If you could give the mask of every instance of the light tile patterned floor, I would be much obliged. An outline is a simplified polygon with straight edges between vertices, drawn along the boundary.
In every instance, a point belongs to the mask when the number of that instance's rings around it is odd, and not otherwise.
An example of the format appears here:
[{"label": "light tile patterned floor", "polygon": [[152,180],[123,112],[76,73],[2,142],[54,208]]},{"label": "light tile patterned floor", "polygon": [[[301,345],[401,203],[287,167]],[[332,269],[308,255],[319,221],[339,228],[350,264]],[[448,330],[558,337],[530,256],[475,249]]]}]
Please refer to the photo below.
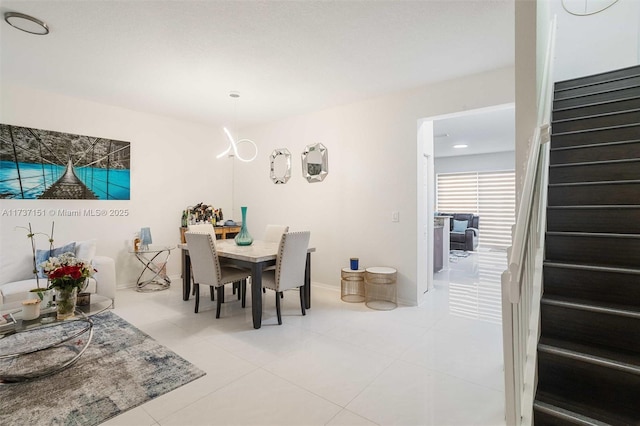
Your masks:
[{"label": "light tile patterned floor", "polygon": [[339,288],[314,287],[312,306],[305,317],[300,316],[298,294],[285,295],[283,306],[283,326],[276,325],[274,292],[267,292],[263,300],[263,327],[259,330],[252,329],[250,301],[246,310],[228,294],[220,319],[215,319],[215,304],[203,295],[199,314],[193,314],[194,301],[182,302],[179,279],[170,290],[156,293],[138,293],[131,289],[118,290],[116,313],[207,372],[206,376],[108,421],[108,425],[476,425],[503,425],[504,397],[499,277],[506,264],[505,252],[480,251],[451,263],[449,270],[435,274],[435,287],[420,307],[401,306],[392,311],[372,311],[362,304],[341,302]]}]

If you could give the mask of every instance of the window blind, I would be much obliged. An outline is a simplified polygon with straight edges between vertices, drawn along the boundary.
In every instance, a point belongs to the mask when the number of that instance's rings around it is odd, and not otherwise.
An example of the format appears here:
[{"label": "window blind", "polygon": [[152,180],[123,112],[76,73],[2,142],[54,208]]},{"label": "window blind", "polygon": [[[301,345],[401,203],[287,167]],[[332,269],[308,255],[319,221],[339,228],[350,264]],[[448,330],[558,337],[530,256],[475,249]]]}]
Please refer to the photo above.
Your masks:
[{"label": "window blind", "polygon": [[436,210],[449,213],[473,213],[480,216],[479,229],[479,244],[485,247],[506,248],[511,245],[511,228],[515,221],[515,171],[495,171],[493,172],[474,172],[438,174],[436,188]]}]

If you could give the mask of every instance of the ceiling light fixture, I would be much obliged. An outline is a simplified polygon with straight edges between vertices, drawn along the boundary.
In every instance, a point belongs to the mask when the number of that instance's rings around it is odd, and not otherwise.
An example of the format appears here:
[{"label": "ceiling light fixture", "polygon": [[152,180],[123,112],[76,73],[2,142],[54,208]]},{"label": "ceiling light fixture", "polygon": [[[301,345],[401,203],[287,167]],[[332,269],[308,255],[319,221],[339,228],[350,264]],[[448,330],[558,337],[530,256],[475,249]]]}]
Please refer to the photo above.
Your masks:
[{"label": "ceiling light fixture", "polygon": [[49,33],[49,29],[46,23],[38,19],[28,15],[17,12],[4,12],[4,19],[8,24],[17,29],[31,34],[40,35],[45,35]]},{"label": "ceiling light fixture", "polygon": [[[258,151],[257,144],[256,146],[255,142],[249,139],[241,139],[236,142],[227,128],[223,126],[223,129],[230,143],[227,149],[223,152],[217,155],[216,158],[219,159],[227,155],[230,157],[237,157],[240,161],[247,162],[251,162],[257,157]],[[238,152],[238,146],[243,143],[253,145],[254,153],[252,157],[247,159],[242,157]],[[231,98],[238,99],[240,96],[239,92],[235,91],[231,91],[229,95]]]},{"label": "ceiling light fixture", "polygon": [[463,149],[468,147],[468,145],[466,144],[457,144],[453,146],[453,148],[458,149]]}]

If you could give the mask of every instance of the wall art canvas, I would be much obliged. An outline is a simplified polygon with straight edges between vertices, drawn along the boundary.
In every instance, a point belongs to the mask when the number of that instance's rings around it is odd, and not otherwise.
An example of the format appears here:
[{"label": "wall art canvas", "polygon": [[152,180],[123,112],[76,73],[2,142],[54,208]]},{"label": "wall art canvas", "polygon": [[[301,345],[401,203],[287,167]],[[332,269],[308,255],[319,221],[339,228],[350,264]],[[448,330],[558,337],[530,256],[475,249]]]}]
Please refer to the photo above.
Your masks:
[{"label": "wall art canvas", "polygon": [[0,198],[7,199],[82,199],[105,200],[130,200],[130,142],[23,127],[0,124]]}]

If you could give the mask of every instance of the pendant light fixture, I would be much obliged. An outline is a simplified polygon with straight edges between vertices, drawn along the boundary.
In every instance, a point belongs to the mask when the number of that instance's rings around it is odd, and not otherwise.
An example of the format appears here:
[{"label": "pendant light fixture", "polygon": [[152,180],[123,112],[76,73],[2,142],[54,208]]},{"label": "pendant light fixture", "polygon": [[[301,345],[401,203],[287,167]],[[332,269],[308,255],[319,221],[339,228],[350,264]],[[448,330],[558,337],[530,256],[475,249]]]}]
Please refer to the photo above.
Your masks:
[{"label": "pendant light fixture", "polygon": [[[227,155],[230,157],[236,158],[241,161],[246,162],[250,162],[254,160],[257,156],[258,152],[257,146],[253,140],[247,139],[242,139],[235,141],[229,130],[225,127],[222,127],[229,141],[229,145],[225,151],[221,153],[215,157],[219,159]],[[254,154],[249,158],[244,158],[239,154],[238,150],[238,146],[243,143],[248,144],[253,146]],[[235,91],[231,91],[229,96],[237,101],[240,96],[239,92]],[[236,115],[235,108],[234,109],[234,115]],[[237,123],[236,126],[237,129]]]}]

